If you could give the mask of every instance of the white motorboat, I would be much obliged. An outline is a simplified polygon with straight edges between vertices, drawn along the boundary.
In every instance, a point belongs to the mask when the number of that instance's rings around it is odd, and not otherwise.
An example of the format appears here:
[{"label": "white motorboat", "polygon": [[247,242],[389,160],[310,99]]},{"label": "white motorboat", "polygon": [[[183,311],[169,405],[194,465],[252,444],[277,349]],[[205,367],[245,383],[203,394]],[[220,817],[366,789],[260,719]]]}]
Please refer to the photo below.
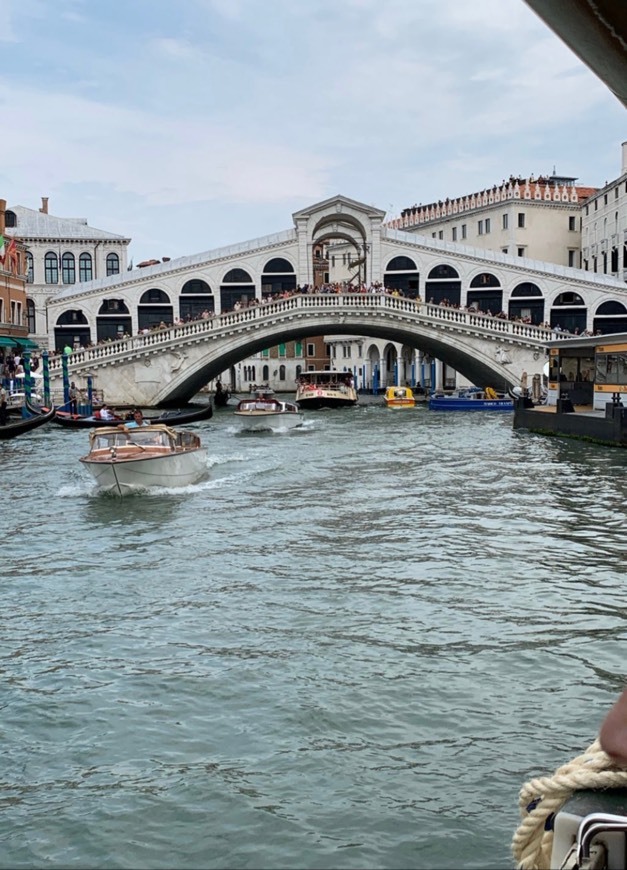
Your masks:
[{"label": "white motorboat", "polygon": [[192,432],[175,430],[160,424],[132,427],[122,424],[114,427],[103,427],[90,430],[90,449],[88,454],[80,458],[80,462],[90,471],[100,489],[121,495],[151,487],[183,487],[197,482],[207,472],[207,453],[201,445],[199,436]]},{"label": "white motorboat", "polygon": [[238,403],[234,415],[240,424],[243,431],[257,431],[290,429],[302,425],[304,416],[297,405],[293,402],[282,401],[269,394],[265,394],[242,400]]},{"label": "white motorboat", "polygon": [[314,409],[355,406],[359,400],[354,385],[352,373],[327,370],[323,371],[308,371],[300,374],[297,384],[296,401],[299,407]]}]

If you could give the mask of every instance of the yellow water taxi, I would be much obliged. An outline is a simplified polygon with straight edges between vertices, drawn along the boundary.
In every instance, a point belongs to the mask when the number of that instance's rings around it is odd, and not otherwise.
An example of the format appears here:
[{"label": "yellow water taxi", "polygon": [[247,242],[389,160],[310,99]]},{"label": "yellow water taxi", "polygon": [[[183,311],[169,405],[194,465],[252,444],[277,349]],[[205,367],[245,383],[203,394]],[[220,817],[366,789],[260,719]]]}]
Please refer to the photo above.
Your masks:
[{"label": "yellow water taxi", "polygon": [[392,408],[415,408],[416,401],[411,387],[393,386],[387,388],[385,393],[384,400],[387,407]]}]

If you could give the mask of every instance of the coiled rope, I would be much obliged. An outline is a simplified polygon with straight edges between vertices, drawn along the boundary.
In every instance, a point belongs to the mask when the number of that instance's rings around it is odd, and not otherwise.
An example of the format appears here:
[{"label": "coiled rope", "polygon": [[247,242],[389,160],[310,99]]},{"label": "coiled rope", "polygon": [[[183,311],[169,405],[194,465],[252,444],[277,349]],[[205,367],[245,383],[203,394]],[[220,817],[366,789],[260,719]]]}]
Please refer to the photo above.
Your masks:
[{"label": "coiled rope", "polygon": [[511,846],[518,870],[549,870],[553,840],[553,822],[555,816],[565,802],[575,791],[587,789],[601,789],[627,787],[627,769],[619,766],[602,750],[598,738],[579,756],[557,769],[553,776],[532,779],[521,788],[519,799],[519,808],[522,821],[514,835]]}]

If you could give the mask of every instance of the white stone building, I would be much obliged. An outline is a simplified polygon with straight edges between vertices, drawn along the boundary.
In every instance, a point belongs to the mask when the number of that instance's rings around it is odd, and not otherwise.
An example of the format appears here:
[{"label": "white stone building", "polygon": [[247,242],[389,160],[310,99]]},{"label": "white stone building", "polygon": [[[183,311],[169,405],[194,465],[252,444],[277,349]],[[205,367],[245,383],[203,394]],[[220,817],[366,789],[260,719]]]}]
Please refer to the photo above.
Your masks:
[{"label": "white stone building", "polygon": [[91,227],[84,218],[60,218],[48,213],[48,198],[44,197],[39,211],[17,205],[8,207],[5,214],[7,238],[16,237],[26,246],[27,286],[27,315],[29,335],[43,350],[49,346],[48,300],[61,289],[106,276],[118,275],[127,269],[128,238]]},{"label": "white stone building", "polygon": [[622,163],[620,176],[597,191],[584,203],[582,214],[582,267],[593,272],[613,276],[627,282],[627,142],[622,142]]}]

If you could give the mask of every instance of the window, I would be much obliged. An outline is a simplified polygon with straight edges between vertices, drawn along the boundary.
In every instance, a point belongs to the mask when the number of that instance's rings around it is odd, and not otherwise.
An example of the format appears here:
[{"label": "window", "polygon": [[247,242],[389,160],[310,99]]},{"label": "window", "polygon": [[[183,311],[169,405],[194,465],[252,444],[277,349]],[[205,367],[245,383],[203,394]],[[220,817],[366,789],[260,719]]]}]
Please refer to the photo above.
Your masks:
[{"label": "window", "polygon": [[484,229],[484,224],[483,220],[479,220],[478,223],[478,235],[483,235]]},{"label": "window", "polygon": [[508,227],[508,214],[506,213],[502,215],[502,229],[507,231]]},{"label": "window", "polygon": [[296,341],[294,347],[294,356],[298,358],[303,356],[303,346],[302,342],[298,341]]},{"label": "window", "polygon": [[116,253],[111,253],[107,255],[106,262],[106,275],[108,276],[112,275],[119,274],[120,270],[120,264],[119,257]]},{"label": "window", "polygon": [[439,231],[438,234],[438,238],[442,240],[443,238],[443,231]]},{"label": "window", "polygon": [[65,253],[62,257],[62,284],[74,284],[76,280],[75,269],[75,259],[73,254],[69,253]]},{"label": "window", "polygon": [[509,248],[505,247],[503,248],[502,249],[502,253],[506,254],[508,253],[508,249]]},{"label": "window", "polygon": [[436,238],[436,233],[434,232],[432,232],[432,238],[436,239],[434,238]]},{"label": "window", "polygon": [[286,379],[286,369],[285,365],[280,365],[279,370],[279,380],[281,381],[285,381]]},{"label": "window", "polygon": [[452,241],[455,242],[457,241],[457,227],[453,227],[452,230]]},{"label": "window", "polygon": [[518,213],[518,228],[524,228],[525,226],[525,213]]},{"label": "window", "polygon": [[281,343],[278,347],[278,353],[279,357],[286,357],[287,353],[286,349],[286,345],[285,343]]},{"label": "window", "polygon": [[29,333],[35,333],[36,331],[35,302],[32,299],[28,298],[26,303],[27,309],[27,324]]},{"label": "window", "polygon": [[90,253],[82,253],[79,258],[79,282],[91,281],[93,277],[92,260]]},{"label": "window", "polygon": [[[270,354],[270,350],[269,349],[266,349],[262,350],[261,355],[264,358],[269,358]],[[263,378],[266,382],[268,380],[267,376]],[[265,368],[264,366],[264,372],[265,370],[266,366]]]},{"label": "window", "polygon": [[485,234],[489,234],[491,230],[491,220],[492,219],[488,218],[485,221]]},{"label": "window", "polygon": [[525,252],[525,248],[523,247],[518,247],[517,250],[517,256],[522,257],[524,257]]},{"label": "window", "polygon": [[467,237],[467,225],[463,224],[462,223],[461,230],[461,235],[462,239],[466,239]]},{"label": "window", "polygon": [[[26,252],[27,283],[34,283],[34,266],[33,257],[30,252]],[[34,329],[29,331],[34,332]]]},{"label": "window", "polygon": [[315,355],[315,345],[312,343],[308,343],[307,346],[307,356],[310,357],[314,357]]},{"label": "window", "polygon": [[569,250],[568,253],[568,266],[571,267],[576,267],[576,253],[578,253],[574,250]]},{"label": "window", "polygon": [[56,254],[50,252],[45,255],[45,284],[58,284],[59,275],[58,272],[58,260]]},{"label": "window", "polygon": [[569,231],[575,231],[576,229],[576,217],[574,216],[569,216]]}]

